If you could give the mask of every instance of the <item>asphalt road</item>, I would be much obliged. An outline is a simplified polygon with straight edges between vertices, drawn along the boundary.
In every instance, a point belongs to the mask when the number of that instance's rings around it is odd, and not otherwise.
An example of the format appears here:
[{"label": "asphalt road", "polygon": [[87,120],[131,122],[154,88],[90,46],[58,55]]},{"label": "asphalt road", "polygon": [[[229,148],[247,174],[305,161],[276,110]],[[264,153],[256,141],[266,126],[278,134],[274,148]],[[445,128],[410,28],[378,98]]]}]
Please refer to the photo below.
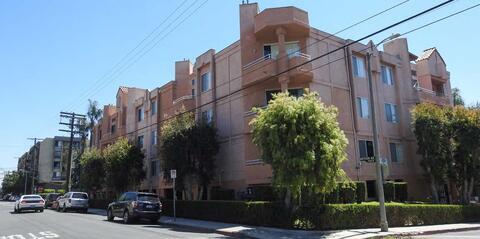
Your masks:
[{"label": "asphalt road", "polygon": [[93,214],[84,214],[73,212],[61,213],[48,209],[41,213],[29,212],[13,213],[13,203],[9,202],[0,202],[0,239],[35,239],[58,238],[99,238],[106,239],[110,238],[121,239],[126,238],[133,239],[140,238],[144,239],[155,238],[232,238],[227,236],[207,231],[203,231],[190,228],[184,228],[158,224],[155,225],[147,223],[140,222],[128,225],[122,224],[118,217],[114,222],[105,221],[107,217]]},{"label": "asphalt road", "polygon": [[469,239],[480,239],[480,230],[472,230],[468,231],[452,232],[446,233],[434,234],[430,235],[426,235],[418,236],[418,238],[427,239],[458,239],[462,238]]}]

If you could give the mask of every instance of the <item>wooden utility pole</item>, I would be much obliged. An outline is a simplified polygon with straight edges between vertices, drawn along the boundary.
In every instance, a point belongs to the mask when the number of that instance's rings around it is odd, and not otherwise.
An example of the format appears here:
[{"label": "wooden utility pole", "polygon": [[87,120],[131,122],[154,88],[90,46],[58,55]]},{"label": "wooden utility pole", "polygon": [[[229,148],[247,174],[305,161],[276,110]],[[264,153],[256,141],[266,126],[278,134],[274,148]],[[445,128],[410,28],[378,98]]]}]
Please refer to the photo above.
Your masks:
[{"label": "wooden utility pole", "polygon": [[82,134],[83,132],[78,131],[83,127],[82,122],[85,122],[86,117],[85,115],[77,114],[73,112],[72,113],[66,112],[60,112],[60,117],[68,119],[69,121],[68,123],[60,122],[61,125],[66,125],[68,126],[68,130],[63,129],[59,129],[59,131],[66,132],[70,133],[69,148],[67,162],[67,166],[65,190],[67,192],[71,190],[71,175],[72,159],[73,143],[75,134]]},{"label": "wooden utility pole", "polygon": [[[33,146],[33,150],[31,166],[31,178],[32,176],[31,192],[32,194],[35,193],[35,178],[37,174],[37,170],[35,170],[36,164],[35,166],[36,157],[38,157],[37,152],[37,141],[44,140],[39,138],[34,137],[32,138],[27,138],[27,140],[33,140],[34,142]],[[24,176],[27,177],[27,175]],[[28,160],[28,157],[27,158]]]}]

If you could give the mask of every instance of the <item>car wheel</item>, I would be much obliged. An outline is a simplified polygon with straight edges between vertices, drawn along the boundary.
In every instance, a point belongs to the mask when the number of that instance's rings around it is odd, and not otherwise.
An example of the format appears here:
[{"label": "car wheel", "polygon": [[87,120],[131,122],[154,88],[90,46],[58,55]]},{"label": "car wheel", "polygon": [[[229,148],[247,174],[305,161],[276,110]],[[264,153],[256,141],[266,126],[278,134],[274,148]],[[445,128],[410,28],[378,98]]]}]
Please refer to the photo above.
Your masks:
[{"label": "car wheel", "polygon": [[109,221],[113,221],[114,219],[114,217],[111,209],[108,209],[107,214],[107,220]]},{"label": "car wheel", "polygon": [[18,211],[16,205],[14,208],[14,212],[17,213]]},{"label": "car wheel", "polygon": [[22,210],[19,208],[17,210],[18,213],[21,213]]},{"label": "car wheel", "polygon": [[89,213],[88,212],[88,208],[84,209],[81,211],[85,214]]},{"label": "car wheel", "polygon": [[40,209],[39,212],[43,213],[44,209]]},{"label": "car wheel", "polygon": [[35,210],[36,214],[39,210]]},{"label": "car wheel", "polygon": [[125,224],[129,224],[131,221],[128,210],[125,210],[124,214],[123,215],[123,221]]}]

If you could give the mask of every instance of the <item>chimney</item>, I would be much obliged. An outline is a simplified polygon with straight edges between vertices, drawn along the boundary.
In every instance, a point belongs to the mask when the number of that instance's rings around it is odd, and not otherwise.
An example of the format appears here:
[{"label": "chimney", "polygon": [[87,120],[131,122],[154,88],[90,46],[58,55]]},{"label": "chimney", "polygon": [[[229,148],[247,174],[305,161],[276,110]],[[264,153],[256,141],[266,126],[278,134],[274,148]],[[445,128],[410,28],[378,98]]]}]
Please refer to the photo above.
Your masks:
[{"label": "chimney", "polygon": [[247,4],[241,4],[239,8],[240,14],[239,13],[240,19],[240,38],[241,48],[242,66],[250,62],[256,58],[258,50],[258,48],[254,32],[255,17],[259,11],[257,3],[249,4],[247,0]]}]

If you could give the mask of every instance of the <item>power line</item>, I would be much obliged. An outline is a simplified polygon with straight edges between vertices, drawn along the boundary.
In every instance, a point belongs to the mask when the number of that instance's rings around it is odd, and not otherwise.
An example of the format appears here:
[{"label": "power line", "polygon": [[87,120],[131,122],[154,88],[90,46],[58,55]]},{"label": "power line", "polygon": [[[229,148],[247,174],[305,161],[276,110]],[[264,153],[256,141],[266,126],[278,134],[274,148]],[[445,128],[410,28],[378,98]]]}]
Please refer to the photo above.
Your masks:
[{"label": "power line", "polygon": [[[107,78],[106,78],[104,82],[100,84],[89,94],[87,98],[95,95],[102,90],[111,83],[132,66],[145,55],[149,52],[172,32],[177,29],[180,25],[193,15],[196,12],[205,4],[209,1],[207,0],[203,2],[194,10],[165,34],[161,35],[164,32],[178,20],[194,6],[199,0],[196,0],[190,5],[179,15],[165,27],[162,31],[158,33],[146,44],[138,51],[126,61],[123,65],[118,68]],[[148,49],[146,48],[151,45]]]},{"label": "power line", "polygon": [[113,73],[115,69],[137,49],[149,38],[158,30],[189,0],[185,0],[181,3],[159,24],[146,36],[133,48],[125,55],[109,70],[101,77],[89,88],[83,92],[76,98],[72,101],[65,107],[63,108],[67,109],[74,104],[75,104],[78,99],[83,99],[83,95],[84,96],[90,91],[95,89],[96,84],[100,82],[109,75]]},{"label": "power line", "polygon": [[[323,38],[309,44],[302,48],[300,49],[305,49],[308,47],[330,38],[338,34],[354,27],[358,25],[376,17],[397,7],[398,7],[410,1],[411,0],[405,0],[392,6],[388,8],[374,14],[366,18],[346,27],[334,33],[324,37]],[[158,42],[162,40],[165,36],[158,41],[149,49],[145,52],[130,65],[125,68],[125,70],[126,70],[137,61],[144,55],[154,47],[158,44]],[[93,96],[94,95],[100,91],[114,80],[114,77],[113,79],[105,85],[99,89],[89,96]],[[199,7],[190,14],[187,18],[191,15],[208,1],[208,0],[204,2],[199,6]],[[287,57],[292,54],[294,54],[297,52],[293,52],[279,58],[279,59],[283,57]],[[252,73],[257,70],[261,68],[259,67],[246,74],[248,74]],[[181,24],[182,22],[186,20],[185,18],[183,21],[178,24],[177,25],[177,26]],[[176,28],[173,28],[167,35],[172,31]],[[125,71],[122,71],[118,74],[121,74]],[[141,50],[145,49],[145,45]],[[267,64],[272,64],[272,62],[271,62]],[[133,56],[134,58],[137,54]],[[183,15],[183,13],[179,15]]]},{"label": "power line", "polygon": [[[252,84],[234,91],[226,95],[219,97],[214,100],[205,103],[193,108],[156,122],[156,123],[151,124],[116,137],[110,138],[110,140],[129,135],[134,133],[140,131],[182,115],[200,109],[224,98],[229,97],[253,86],[263,83],[268,80],[273,79],[278,76],[301,66],[309,63],[313,61],[329,55],[335,52],[357,43],[370,37],[395,27],[411,20],[441,7],[456,0],[449,0],[434,6],[419,13],[383,28],[354,41],[352,41],[341,47],[335,49],[305,62],[301,64],[294,67],[291,67],[285,70],[267,78],[265,80],[256,82]],[[459,12],[435,21],[436,22],[443,20],[458,14],[459,13],[464,12],[480,5],[479,4]],[[346,58],[342,57],[310,70],[311,71],[330,64],[337,61]],[[414,31],[410,31],[400,35],[408,34]],[[434,23],[429,23],[424,26],[431,25]],[[361,51],[367,50],[368,47],[363,50]],[[415,30],[423,28],[421,27]]]}]

